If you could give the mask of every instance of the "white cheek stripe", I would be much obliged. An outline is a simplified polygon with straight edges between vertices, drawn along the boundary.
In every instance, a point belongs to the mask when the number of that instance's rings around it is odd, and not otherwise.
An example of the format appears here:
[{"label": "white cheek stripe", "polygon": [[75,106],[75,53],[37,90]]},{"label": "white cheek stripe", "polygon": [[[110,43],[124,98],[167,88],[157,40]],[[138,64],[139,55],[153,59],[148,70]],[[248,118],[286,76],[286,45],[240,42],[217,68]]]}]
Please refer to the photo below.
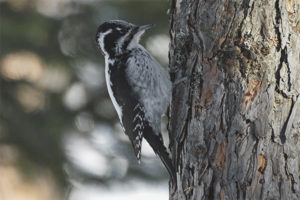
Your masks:
[{"label": "white cheek stripe", "polygon": [[113,29],[110,29],[106,31],[107,32],[102,33],[98,39],[98,43],[102,51],[105,55],[106,56],[108,56],[108,54],[104,49],[104,37],[113,31],[111,30]]},{"label": "white cheek stripe", "polygon": [[110,87],[112,87],[112,83],[110,79],[109,66],[111,64],[113,64],[113,61],[108,58],[108,56],[105,56],[105,72],[106,82],[108,90],[109,95],[114,106],[116,110],[121,123],[122,123],[122,109],[118,103],[117,102],[113,94],[112,88]]}]

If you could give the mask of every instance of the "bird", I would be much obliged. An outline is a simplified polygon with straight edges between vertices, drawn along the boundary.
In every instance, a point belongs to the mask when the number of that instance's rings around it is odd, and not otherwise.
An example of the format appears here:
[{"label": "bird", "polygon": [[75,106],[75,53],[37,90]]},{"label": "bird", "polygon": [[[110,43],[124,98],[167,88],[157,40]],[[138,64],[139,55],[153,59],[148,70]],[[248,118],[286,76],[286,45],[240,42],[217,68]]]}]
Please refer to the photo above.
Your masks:
[{"label": "bird", "polygon": [[170,154],[164,144],[161,132],[161,117],[165,112],[170,103],[172,94],[172,84],[167,72],[139,42],[145,31],[153,27],[153,24],[138,26],[122,20],[111,20],[103,23],[98,27],[96,35],[96,42],[105,58],[105,75],[106,83],[109,95],[119,118],[123,130],[130,140],[134,150],[135,155],[139,164],[141,159],[141,150],[143,137],[148,142],[154,151],[159,157],[166,168],[171,178],[172,182],[176,184],[176,174]]}]

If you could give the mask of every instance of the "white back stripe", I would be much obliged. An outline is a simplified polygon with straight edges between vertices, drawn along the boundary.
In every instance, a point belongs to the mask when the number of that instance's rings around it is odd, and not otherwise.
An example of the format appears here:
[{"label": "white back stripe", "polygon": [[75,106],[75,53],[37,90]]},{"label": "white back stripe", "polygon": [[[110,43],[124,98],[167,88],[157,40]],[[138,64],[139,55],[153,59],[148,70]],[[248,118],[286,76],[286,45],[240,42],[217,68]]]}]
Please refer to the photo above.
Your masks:
[{"label": "white back stripe", "polygon": [[105,56],[105,75],[107,87],[109,95],[114,106],[116,110],[121,123],[122,123],[122,109],[118,103],[117,102],[113,94],[112,88],[110,87],[112,87],[112,83],[110,79],[109,66],[111,64],[113,64],[113,61],[108,58],[108,56]]}]

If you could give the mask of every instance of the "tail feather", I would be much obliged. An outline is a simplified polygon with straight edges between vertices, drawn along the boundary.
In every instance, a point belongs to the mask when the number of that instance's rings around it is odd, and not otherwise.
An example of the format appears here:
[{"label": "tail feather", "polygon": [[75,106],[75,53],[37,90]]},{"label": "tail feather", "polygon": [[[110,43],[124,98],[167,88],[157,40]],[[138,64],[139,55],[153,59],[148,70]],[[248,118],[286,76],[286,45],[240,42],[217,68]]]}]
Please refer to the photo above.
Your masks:
[{"label": "tail feather", "polygon": [[171,178],[173,183],[175,184],[177,183],[176,178],[176,172],[171,160],[170,155],[164,145],[163,140],[161,134],[158,135],[157,136],[149,126],[145,131],[144,133],[144,137],[150,145],[154,151],[160,158],[162,162],[166,168]]}]

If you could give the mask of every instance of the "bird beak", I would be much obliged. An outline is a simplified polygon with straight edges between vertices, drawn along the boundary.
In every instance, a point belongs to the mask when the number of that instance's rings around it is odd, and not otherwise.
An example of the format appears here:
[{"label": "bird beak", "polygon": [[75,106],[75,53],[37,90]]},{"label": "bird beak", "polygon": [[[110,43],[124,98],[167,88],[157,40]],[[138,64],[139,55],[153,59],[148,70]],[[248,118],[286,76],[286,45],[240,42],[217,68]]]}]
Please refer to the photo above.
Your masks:
[{"label": "bird beak", "polygon": [[156,25],[153,24],[149,24],[147,25],[143,25],[138,27],[138,32],[142,32],[147,30],[153,27],[154,26]]},{"label": "bird beak", "polygon": [[133,30],[134,37],[133,41],[135,41],[135,43],[139,43],[139,41],[141,37],[144,33],[147,30],[154,26],[154,24],[147,24],[149,25],[136,26]]}]

